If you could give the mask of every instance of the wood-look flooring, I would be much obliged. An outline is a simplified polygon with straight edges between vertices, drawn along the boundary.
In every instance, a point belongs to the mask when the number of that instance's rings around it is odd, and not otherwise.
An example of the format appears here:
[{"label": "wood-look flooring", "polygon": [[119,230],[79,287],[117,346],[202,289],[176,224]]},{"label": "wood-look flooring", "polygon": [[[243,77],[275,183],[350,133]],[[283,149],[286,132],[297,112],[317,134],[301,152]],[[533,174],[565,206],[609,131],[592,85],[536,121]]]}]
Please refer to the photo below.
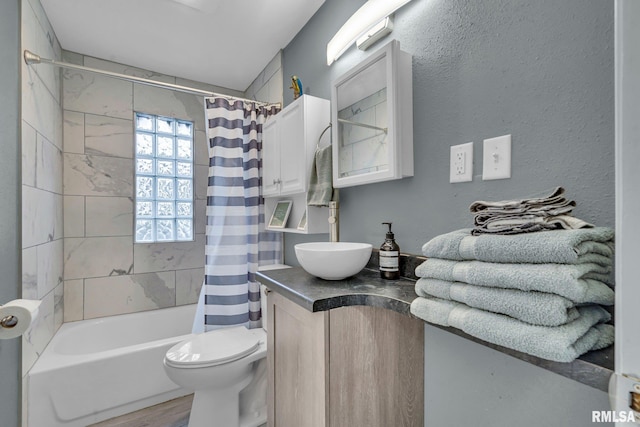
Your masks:
[{"label": "wood-look flooring", "polygon": [[127,414],[88,426],[89,427],[187,427],[193,396],[189,395],[146,408]]}]

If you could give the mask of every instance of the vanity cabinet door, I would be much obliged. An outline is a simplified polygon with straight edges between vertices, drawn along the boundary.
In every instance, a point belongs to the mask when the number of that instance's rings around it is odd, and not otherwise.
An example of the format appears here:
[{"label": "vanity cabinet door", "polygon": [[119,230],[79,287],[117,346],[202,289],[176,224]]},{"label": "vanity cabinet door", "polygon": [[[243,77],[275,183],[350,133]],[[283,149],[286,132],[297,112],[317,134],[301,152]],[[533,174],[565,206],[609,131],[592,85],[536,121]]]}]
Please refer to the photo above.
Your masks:
[{"label": "vanity cabinet door", "polygon": [[328,333],[328,312],[320,312],[312,313],[274,292],[268,294],[267,304],[268,352],[267,356],[268,366],[268,426],[273,427],[326,427],[327,392],[326,388],[327,364],[325,349],[326,334]]},{"label": "vanity cabinet door", "polygon": [[333,427],[348,426],[387,427],[423,427],[424,420],[424,322],[385,308],[363,306],[351,306],[330,310],[329,365],[329,425]]}]

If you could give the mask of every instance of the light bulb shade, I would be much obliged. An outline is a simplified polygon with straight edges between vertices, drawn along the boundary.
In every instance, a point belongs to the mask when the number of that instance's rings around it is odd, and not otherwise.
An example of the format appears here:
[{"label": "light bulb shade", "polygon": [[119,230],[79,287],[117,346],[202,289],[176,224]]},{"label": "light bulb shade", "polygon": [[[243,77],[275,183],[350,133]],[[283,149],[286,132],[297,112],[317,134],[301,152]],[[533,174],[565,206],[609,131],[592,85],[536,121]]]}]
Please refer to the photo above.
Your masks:
[{"label": "light bulb shade", "polygon": [[407,3],[412,0],[368,0],[365,4],[358,9],[347,21],[327,44],[327,64],[330,65],[344,53],[355,41],[372,27]]}]

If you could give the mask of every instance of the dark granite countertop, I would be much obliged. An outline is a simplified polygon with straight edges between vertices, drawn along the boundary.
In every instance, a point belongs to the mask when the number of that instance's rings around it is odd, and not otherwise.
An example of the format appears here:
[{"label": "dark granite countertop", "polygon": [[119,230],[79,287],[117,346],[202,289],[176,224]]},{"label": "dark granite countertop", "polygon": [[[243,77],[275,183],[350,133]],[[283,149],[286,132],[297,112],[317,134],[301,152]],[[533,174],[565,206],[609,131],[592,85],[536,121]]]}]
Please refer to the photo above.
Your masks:
[{"label": "dark granite countertop", "polygon": [[339,281],[329,281],[314,277],[299,267],[287,269],[273,270],[257,272],[262,282],[270,289],[281,294],[297,304],[312,312],[324,311],[345,306],[361,305],[385,308],[410,316],[410,304],[417,296],[415,292],[415,282],[407,279],[393,280],[382,279],[378,271],[367,269],[362,270],[358,275]]},{"label": "dark granite countertop", "polygon": [[[311,312],[324,311],[346,306],[362,305],[386,308],[415,318],[410,312],[410,304],[417,296],[414,289],[415,281],[411,279],[389,280],[382,279],[371,263],[356,276],[340,281],[327,281],[310,275],[300,267],[278,270],[258,271],[259,280],[271,290],[279,293]],[[602,350],[590,352],[570,363],[553,362],[483,341],[455,328],[429,324],[434,326],[558,374],[603,391],[607,392],[609,378],[614,368],[614,346]],[[407,265],[414,269],[421,261],[421,257],[405,256]]]}]

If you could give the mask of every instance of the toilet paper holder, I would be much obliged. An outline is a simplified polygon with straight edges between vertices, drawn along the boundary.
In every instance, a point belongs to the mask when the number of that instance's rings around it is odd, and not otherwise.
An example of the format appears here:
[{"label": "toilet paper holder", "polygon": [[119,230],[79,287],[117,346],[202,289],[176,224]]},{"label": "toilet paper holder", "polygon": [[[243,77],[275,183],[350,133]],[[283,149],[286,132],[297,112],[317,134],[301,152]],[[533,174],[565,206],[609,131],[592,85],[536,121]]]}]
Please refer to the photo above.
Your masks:
[{"label": "toilet paper holder", "polygon": [[7,329],[11,329],[18,325],[18,319],[16,316],[10,315],[6,316],[0,320],[0,327]]},{"label": "toilet paper holder", "polygon": [[0,340],[16,338],[22,335],[29,330],[34,319],[36,319],[41,301],[39,300],[17,299],[8,302],[4,305],[0,305]]}]

